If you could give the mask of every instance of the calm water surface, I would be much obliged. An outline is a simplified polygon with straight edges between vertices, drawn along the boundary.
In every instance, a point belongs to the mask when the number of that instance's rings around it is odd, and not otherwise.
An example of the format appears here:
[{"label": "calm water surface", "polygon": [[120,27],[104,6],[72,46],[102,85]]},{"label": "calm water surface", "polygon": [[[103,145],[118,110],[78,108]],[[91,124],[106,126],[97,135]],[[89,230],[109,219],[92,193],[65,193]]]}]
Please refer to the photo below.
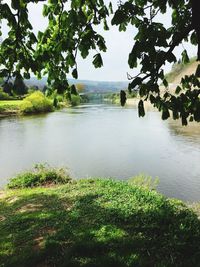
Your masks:
[{"label": "calm water surface", "polygon": [[188,127],[183,127],[177,122],[170,121],[164,122],[160,119],[160,114],[152,111],[147,113],[145,118],[138,118],[137,110],[133,108],[123,108],[115,106],[101,105],[87,105],[48,114],[47,115],[16,118],[0,119],[0,185],[1,187],[7,183],[8,177],[15,175],[18,172],[33,166],[34,163],[46,162],[54,166],[68,166],[73,176],[78,178],[94,176],[97,177],[115,177],[119,179],[126,179],[138,174],[143,173],[159,177],[160,183],[158,190],[168,196],[190,201],[200,200],[200,125],[194,124]]}]

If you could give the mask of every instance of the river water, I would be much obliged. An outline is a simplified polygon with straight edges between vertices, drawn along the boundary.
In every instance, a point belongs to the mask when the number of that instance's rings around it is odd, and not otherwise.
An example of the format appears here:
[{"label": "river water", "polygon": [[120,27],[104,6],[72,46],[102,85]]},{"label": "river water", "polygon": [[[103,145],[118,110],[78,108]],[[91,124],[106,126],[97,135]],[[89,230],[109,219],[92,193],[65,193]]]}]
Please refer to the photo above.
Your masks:
[{"label": "river water", "polygon": [[167,196],[174,197],[188,201],[195,201],[200,200],[200,124],[193,124],[190,126],[182,127],[179,122],[170,121],[161,121],[159,112],[149,111],[144,118],[138,118],[137,111],[135,108],[123,108],[115,106],[103,105],[84,105],[77,107],[37,116],[31,116],[16,118],[8,118],[0,120],[0,186],[2,187],[7,183],[8,178],[23,170],[30,168],[36,163],[48,163],[54,166],[66,166],[70,169],[72,176],[77,178],[86,177],[113,177],[119,179],[127,179],[141,173],[147,174],[153,177],[159,177],[160,182],[158,188],[159,191]]}]

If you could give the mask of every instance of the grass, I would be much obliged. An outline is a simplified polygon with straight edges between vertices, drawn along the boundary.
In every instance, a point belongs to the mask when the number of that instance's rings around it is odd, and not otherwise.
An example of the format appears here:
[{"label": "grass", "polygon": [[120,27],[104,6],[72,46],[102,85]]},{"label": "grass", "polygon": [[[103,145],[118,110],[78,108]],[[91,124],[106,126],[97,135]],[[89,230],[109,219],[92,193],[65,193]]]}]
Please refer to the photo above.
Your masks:
[{"label": "grass", "polygon": [[19,112],[22,102],[22,100],[0,100],[0,112],[7,112],[14,111],[18,110]]},{"label": "grass", "polygon": [[200,267],[200,223],[195,213],[184,205],[181,201],[165,198],[154,190],[150,190],[145,187],[126,182],[107,179],[85,179],[51,187],[42,187],[8,190],[1,192],[0,209],[0,267],[23,267],[27,266],[42,267],[51,267],[55,266],[62,267],[130,267],[135,266],[139,267],[190,266]]},{"label": "grass", "polygon": [[0,100],[0,106],[20,106],[22,102],[22,100]]},{"label": "grass", "polygon": [[20,113],[20,109],[22,102],[22,100],[0,100],[0,116],[3,115],[3,116],[14,115],[12,114],[16,115]]}]

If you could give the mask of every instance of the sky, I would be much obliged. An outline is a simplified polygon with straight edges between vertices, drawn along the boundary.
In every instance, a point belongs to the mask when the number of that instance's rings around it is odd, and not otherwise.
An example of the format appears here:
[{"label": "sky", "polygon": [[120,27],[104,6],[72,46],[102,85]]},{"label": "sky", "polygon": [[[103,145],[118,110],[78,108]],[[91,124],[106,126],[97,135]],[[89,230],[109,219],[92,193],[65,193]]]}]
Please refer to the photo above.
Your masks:
[{"label": "sky", "polygon": [[[112,26],[109,31],[104,31],[99,27],[98,29],[99,33],[105,37],[107,48],[107,52],[102,54],[104,64],[102,68],[95,69],[92,63],[94,52],[86,59],[83,60],[81,57],[78,57],[78,65],[79,79],[89,80],[112,81],[127,81],[127,72],[132,76],[136,75],[139,71],[136,69],[129,69],[128,62],[128,56],[131,50],[134,43],[134,36],[136,32],[133,27],[128,27],[127,32],[119,32],[117,27]],[[29,18],[33,26],[35,32],[39,31],[37,30],[43,31],[47,25],[47,19],[42,16],[42,3],[35,4],[31,3],[29,5]],[[176,53],[180,58],[181,51],[185,48],[187,49],[191,57],[196,55],[196,47],[189,44],[184,44],[175,49]],[[162,21],[165,25],[170,26],[171,16],[171,12],[169,9],[169,12],[163,16],[158,17],[158,21]],[[5,38],[8,28],[5,23],[2,23],[2,28],[3,38]],[[163,67],[166,72],[170,72],[171,67],[170,63]],[[11,3],[11,0],[4,0],[3,2]],[[118,1],[113,1],[114,7]],[[70,74],[68,78],[71,78]]]}]

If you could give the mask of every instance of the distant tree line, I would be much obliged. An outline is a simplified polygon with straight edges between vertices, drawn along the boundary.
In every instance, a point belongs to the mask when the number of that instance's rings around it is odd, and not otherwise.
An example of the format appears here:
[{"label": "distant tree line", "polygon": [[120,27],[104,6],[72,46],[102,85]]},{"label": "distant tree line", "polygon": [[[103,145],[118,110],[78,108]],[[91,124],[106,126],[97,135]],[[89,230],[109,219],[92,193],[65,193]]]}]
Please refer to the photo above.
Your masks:
[{"label": "distant tree line", "polygon": [[20,96],[24,95],[28,93],[28,88],[24,82],[24,81],[21,76],[20,77],[16,77],[14,81],[13,82],[10,80],[5,82],[1,81],[2,85],[1,85],[3,92],[9,95],[10,96]]}]

